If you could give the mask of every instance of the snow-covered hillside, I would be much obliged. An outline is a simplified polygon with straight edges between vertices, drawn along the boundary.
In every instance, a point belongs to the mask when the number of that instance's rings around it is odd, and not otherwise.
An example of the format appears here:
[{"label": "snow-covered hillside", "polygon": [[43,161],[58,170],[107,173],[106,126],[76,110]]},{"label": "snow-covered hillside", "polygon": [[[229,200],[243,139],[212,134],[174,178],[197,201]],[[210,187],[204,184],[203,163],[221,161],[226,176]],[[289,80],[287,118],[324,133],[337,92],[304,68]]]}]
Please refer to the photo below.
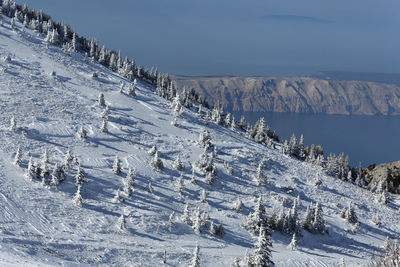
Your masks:
[{"label": "snow-covered hillside", "polygon": [[[256,238],[241,226],[249,213],[253,212],[257,197],[262,196],[268,215],[290,209],[294,200],[299,196],[302,204],[297,207],[300,221],[304,215],[309,204],[319,202],[322,207],[328,234],[312,234],[302,229],[303,238],[298,237],[298,250],[287,248],[292,237],[272,230],[272,256],[276,266],[338,266],[343,258],[347,266],[367,265],[373,255],[379,253],[386,237],[395,238],[399,233],[399,200],[396,196],[386,205],[377,202],[373,193],[325,175],[319,167],[295,160],[244,137],[240,131],[233,131],[205,121],[186,108],[178,118],[176,127],[170,123],[176,118],[170,107],[171,103],[155,95],[155,88],[139,81],[135,98],[127,95],[128,81],[77,53],[67,54],[57,47],[47,47],[43,37],[30,30],[22,31],[19,22],[15,31],[11,29],[9,20],[5,19],[4,25],[0,27],[0,174],[0,261],[2,266],[43,265],[76,265],[153,266],[161,264],[166,250],[166,266],[189,266],[196,244],[200,247],[201,266],[231,266],[236,258],[242,259],[253,248]],[[81,207],[74,204],[76,164],[72,164],[65,181],[57,187],[43,186],[40,180],[29,180],[25,174],[30,156],[35,163],[41,162],[44,151],[48,150],[50,171],[56,163],[62,163],[68,148],[76,156],[88,179],[82,186],[83,203]],[[198,144],[199,134],[205,129],[210,132],[212,144],[217,148],[216,162],[218,178],[213,185],[208,185],[199,171],[195,172],[197,184],[192,183],[192,167],[204,150]],[[216,226],[222,224],[225,232],[223,237],[209,235],[205,226],[199,234],[181,219],[186,203],[192,216],[198,207],[201,213],[207,212]],[[117,190],[123,190],[123,182],[129,168],[136,169],[134,192],[130,198],[121,193],[122,203],[113,202]],[[342,219],[339,213],[353,201],[359,223],[358,228]],[[98,105],[98,95],[103,93],[109,109],[108,133],[101,132],[104,108]],[[153,169],[149,164],[153,157],[148,152],[153,145],[157,147],[165,168],[161,171]],[[259,163],[265,159],[264,169],[268,184],[258,186],[254,181]],[[116,155],[121,159],[122,175],[116,175],[111,171]],[[12,161],[19,145],[22,153],[22,167],[15,166]],[[233,210],[233,204],[239,197],[245,205],[239,213]],[[178,172],[172,165],[179,154],[184,169]],[[126,230],[117,227],[121,214],[126,215]],[[76,134],[82,125],[87,131],[87,139],[81,139]],[[9,129],[11,117],[15,118],[17,128],[14,132]],[[372,222],[375,215],[380,215],[381,227]],[[316,187],[314,178],[320,173],[322,184]],[[170,232],[168,223],[171,212],[175,212]],[[207,195],[206,202],[199,201],[204,188]],[[184,186],[177,186],[181,172],[184,180]],[[124,94],[120,92],[120,83],[125,82]],[[233,175],[224,165],[224,161],[233,169]],[[91,78],[94,72],[100,73],[98,78]],[[148,192],[149,183],[153,189],[152,193]],[[177,187],[183,191],[180,197]],[[12,60],[3,60],[8,55]]]}]

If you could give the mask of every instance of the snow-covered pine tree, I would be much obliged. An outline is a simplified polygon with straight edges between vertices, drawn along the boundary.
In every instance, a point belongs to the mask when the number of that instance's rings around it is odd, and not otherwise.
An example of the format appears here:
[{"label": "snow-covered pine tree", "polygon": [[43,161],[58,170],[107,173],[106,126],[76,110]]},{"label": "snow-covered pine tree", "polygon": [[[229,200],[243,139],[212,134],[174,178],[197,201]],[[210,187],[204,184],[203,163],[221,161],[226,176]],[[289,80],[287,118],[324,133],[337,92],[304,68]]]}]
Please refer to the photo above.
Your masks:
[{"label": "snow-covered pine tree", "polygon": [[315,208],[311,202],[307,208],[303,221],[301,222],[301,226],[308,231],[312,232],[313,228],[313,222],[314,218]]},{"label": "snow-covered pine tree", "polygon": [[82,167],[79,164],[78,169],[78,170],[75,177],[75,185],[78,187],[82,186],[85,180],[85,173]]},{"label": "snow-covered pine tree", "polygon": [[130,84],[128,88],[128,95],[133,97],[136,96],[135,86],[136,87],[134,84]]},{"label": "snow-covered pine tree", "polygon": [[380,218],[378,214],[375,214],[372,220],[372,221],[376,226],[380,226],[381,224]]},{"label": "snow-covered pine tree", "polygon": [[62,169],[59,165],[57,162],[53,168],[51,176],[51,185],[56,187],[58,186],[60,182],[61,176],[63,176],[63,173],[61,175]]},{"label": "snow-covered pine tree", "polygon": [[175,213],[174,211],[170,214],[168,222],[168,231],[171,232],[172,232],[173,224],[175,220]]},{"label": "snow-covered pine tree", "polygon": [[100,93],[98,99],[98,104],[100,107],[104,107],[106,106],[105,101],[104,94],[102,93]]},{"label": "snow-covered pine tree", "polygon": [[108,125],[108,120],[104,119],[103,118],[102,124],[100,130],[100,131],[104,133],[108,133],[108,128],[107,123]]},{"label": "snow-covered pine tree", "polygon": [[292,250],[296,250],[297,248],[297,240],[296,233],[293,233],[292,239],[289,245],[287,246]]},{"label": "snow-covered pine tree", "polygon": [[35,166],[33,162],[32,157],[30,157],[28,164],[27,170],[26,173],[26,177],[30,179],[31,180],[32,180],[36,177]]},{"label": "snow-covered pine tree", "polygon": [[44,163],[43,166],[41,174],[42,178],[42,185],[45,186],[50,184],[50,171],[47,163]]},{"label": "snow-covered pine tree", "polygon": [[128,197],[130,197],[132,194],[134,187],[134,173],[131,168],[129,168],[127,174],[126,178],[124,180],[124,194]]},{"label": "snow-covered pine tree", "polygon": [[112,168],[112,172],[117,175],[121,175],[122,171],[121,162],[118,156],[119,155],[116,155],[114,160]]},{"label": "snow-covered pine tree", "polygon": [[358,222],[358,219],[353,206],[352,202],[350,202],[348,208],[346,209],[345,216],[346,221],[350,223],[354,224]]},{"label": "snow-covered pine tree", "polygon": [[121,215],[118,220],[117,223],[116,227],[120,230],[122,231],[126,230],[126,219],[124,214],[121,214]]},{"label": "snow-covered pine tree", "polygon": [[302,202],[300,196],[301,195],[298,195],[295,201],[297,206],[301,207],[302,206]]},{"label": "snow-covered pine tree", "polygon": [[183,175],[181,174],[177,181],[176,185],[175,186],[176,190],[180,197],[181,197],[183,192],[184,192],[185,188],[184,183]]},{"label": "snow-covered pine tree", "polygon": [[287,229],[283,232],[292,233],[296,233],[298,230],[298,217],[296,201],[294,201],[293,204],[292,208],[289,211],[287,218]]},{"label": "snow-covered pine tree", "polygon": [[240,198],[237,198],[234,203],[233,206],[234,211],[238,213],[241,212],[243,205],[243,204]]},{"label": "snow-covered pine tree", "polygon": [[197,207],[193,215],[192,221],[193,223],[192,227],[196,234],[200,234],[201,232],[201,221],[200,211],[199,207]]},{"label": "snow-covered pine tree", "polygon": [[181,217],[182,222],[183,222],[189,225],[191,224],[191,220],[189,212],[189,204],[186,204],[184,207],[183,215]]},{"label": "snow-covered pine tree", "polygon": [[76,34],[77,33],[73,32],[73,36],[71,42],[71,47],[72,51],[76,52],[77,50],[77,39]]},{"label": "snow-covered pine tree", "polygon": [[264,163],[265,162],[261,161],[258,166],[257,171],[257,173],[255,179],[257,185],[265,185],[267,182],[267,178],[263,171]]},{"label": "snow-covered pine tree", "polygon": [[321,206],[319,202],[317,202],[315,208],[313,223],[313,228],[314,232],[321,233],[321,234],[325,233],[325,221],[323,217],[323,212]]},{"label": "snow-covered pine tree", "polygon": [[77,136],[82,139],[86,139],[87,137],[87,131],[83,128],[85,127],[81,126],[80,127],[77,133]]},{"label": "snow-covered pine tree", "polygon": [[49,158],[48,151],[49,150],[45,149],[41,158],[42,159],[42,163],[45,164],[49,163]]},{"label": "snow-covered pine tree", "polygon": [[22,162],[22,155],[20,146],[18,146],[14,159],[13,164],[20,167]]},{"label": "snow-covered pine tree", "polygon": [[81,186],[78,186],[77,190],[74,196],[73,201],[75,205],[80,207],[81,205],[82,207],[83,200],[81,192]]},{"label": "snow-covered pine tree", "polygon": [[124,200],[121,195],[119,188],[116,192],[114,197],[112,201],[114,203],[120,203],[124,202]]},{"label": "snow-covered pine tree", "polygon": [[176,170],[181,171],[183,169],[183,165],[180,158],[180,155],[178,155],[173,164],[173,166]]},{"label": "snow-covered pine tree", "polygon": [[211,138],[210,133],[206,130],[204,130],[200,133],[198,142],[200,146],[200,147],[205,148],[207,149],[211,147]]},{"label": "snow-covered pine tree", "polygon": [[202,189],[200,196],[200,202],[203,203],[207,203],[207,194],[205,190],[206,189]]},{"label": "snow-covered pine tree", "polygon": [[194,251],[193,257],[190,264],[190,267],[200,267],[200,258],[199,253],[200,249],[198,244],[197,244]]},{"label": "snow-covered pine tree", "polygon": [[72,162],[73,162],[74,157],[72,153],[71,149],[68,149],[64,158],[63,165],[64,171],[67,172],[70,170]]},{"label": "snow-covered pine tree", "polygon": [[179,116],[182,112],[182,106],[180,96],[179,94],[175,94],[177,95],[175,96],[171,105],[171,108],[175,116]]},{"label": "snow-covered pine tree", "polygon": [[157,146],[155,145],[154,144],[148,152],[149,155],[154,156],[155,154],[158,150],[157,151]]},{"label": "snow-covered pine tree", "polygon": [[108,105],[107,105],[102,113],[101,117],[103,118],[103,119],[108,121],[109,117],[109,109]]},{"label": "snow-covered pine tree", "polygon": [[215,236],[216,234],[216,229],[213,221],[211,221],[210,224],[209,231],[208,231],[210,236]]},{"label": "snow-covered pine tree", "polygon": [[197,185],[197,182],[195,170],[194,168],[195,168],[193,164],[192,167],[192,174],[190,182],[195,185],[196,183]]},{"label": "snow-covered pine tree", "polygon": [[10,119],[10,123],[9,130],[11,131],[15,131],[17,130],[17,126],[16,121],[14,116]]},{"label": "snow-covered pine tree", "polygon": [[151,183],[150,181],[147,187],[147,189],[148,193],[153,194],[154,190]]},{"label": "snow-covered pine tree", "polygon": [[262,202],[262,197],[260,196],[257,201],[254,212],[248,215],[246,223],[244,225],[245,229],[247,229],[250,233],[254,235],[258,235],[261,227],[266,227],[267,225],[267,220],[265,216],[265,208]]},{"label": "snow-covered pine tree", "polygon": [[165,265],[166,265],[167,261],[167,253],[165,249],[164,251],[162,263]]},{"label": "snow-covered pine tree", "polygon": [[269,230],[265,226],[261,226],[260,229],[257,242],[256,241],[255,247],[252,254],[252,266],[259,266],[266,267],[274,265],[274,263],[272,260],[272,255],[271,250],[272,244],[270,240],[270,236]]},{"label": "snow-covered pine tree", "polygon": [[161,170],[161,172],[164,168],[163,162],[162,161],[159,157],[158,151],[156,151],[153,158],[152,159],[150,163],[150,166],[157,170]]}]

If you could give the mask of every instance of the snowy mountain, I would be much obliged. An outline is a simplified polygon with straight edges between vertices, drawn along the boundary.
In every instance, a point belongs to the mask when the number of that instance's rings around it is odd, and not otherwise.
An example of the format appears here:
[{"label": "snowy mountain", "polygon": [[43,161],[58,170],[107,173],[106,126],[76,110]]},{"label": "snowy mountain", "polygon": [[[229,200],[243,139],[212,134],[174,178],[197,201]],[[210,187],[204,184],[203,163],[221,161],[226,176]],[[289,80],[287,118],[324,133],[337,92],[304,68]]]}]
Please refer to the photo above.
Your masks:
[{"label": "snowy mountain", "polygon": [[[292,205],[296,203],[297,250],[290,249],[292,234],[271,229],[272,258],[276,266],[337,266],[344,260],[347,266],[367,265],[373,255],[381,254],[385,238],[398,238],[399,205],[400,201],[397,195],[390,195],[387,205],[377,201],[376,194],[347,182],[328,176],[321,167],[297,160],[279,152],[280,144],[274,143],[275,149],[269,148],[246,137],[241,130],[224,128],[197,115],[197,108],[181,108],[155,94],[155,87],[139,80],[135,86],[135,96],[128,94],[131,82],[78,53],[67,53],[57,46],[48,45],[43,34],[25,28],[18,21],[12,30],[9,18],[4,18],[0,31],[0,94],[0,261],[2,266],[90,265],[137,266],[153,266],[162,264],[165,256],[167,266],[187,266],[192,263],[197,244],[201,266],[232,266],[236,259],[243,260],[247,252],[251,254],[259,238],[244,227],[255,210],[263,203],[268,221],[277,223],[293,210]],[[321,209],[326,231],[312,233],[300,227],[310,204],[317,204]],[[125,194],[129,168],[134,179],[132,196]],[[348,220],[341,218],[341,212],[351,204],[358,219],[356,224],[348,209],[344,215]],[[102,93],[109,114],[99,99]],[[211,166],[211,171],[204,177],[203,169]],[[163,167],[156,161],[154,155],[158,155]],[[56,165],[64,167],[52,171]],[[65,180],[59,181],[64,172]],[[39,174],[46,178],[34,178]]]}]

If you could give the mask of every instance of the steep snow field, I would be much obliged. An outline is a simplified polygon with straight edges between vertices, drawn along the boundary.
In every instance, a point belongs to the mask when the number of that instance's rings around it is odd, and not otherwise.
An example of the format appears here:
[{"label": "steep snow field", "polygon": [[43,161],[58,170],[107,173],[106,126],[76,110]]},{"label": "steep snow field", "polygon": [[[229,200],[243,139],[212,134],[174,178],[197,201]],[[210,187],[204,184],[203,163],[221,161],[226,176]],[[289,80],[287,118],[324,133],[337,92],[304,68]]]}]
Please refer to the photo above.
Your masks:
[{"label": "steep snow field", "polygon": [[[155,95],[153,87],[139,81],[136,98],[119,93],[120,84],[124,79],[79,54],[66,55],[62,50],[53,46],[46,48],[44,37],[28,30],[22,33],[20,23],[17,30],[11,30],[9,21],[5,20],[4,26],[0,26],[0,189],[0,261],[2,266],[44,265],[83,265],[154,266],[160,264],[166,250],[168,266],[188,266],[195,246],[199,243],[202,266],[231,266],[235,258],[243,258],[247,250],[251,250],[255,239],[240,225],[254,208],[256,196],[262,196],[269,216],[273,210],[280,211],[282,199],[287,198],[286,209],[291,207],[293,201],[299,194],[302,202],[298,211],[301,219],[309,203],[321,202],[329,234],[311,234],[302,229],[304,236],[298,240],[298,250],[292,251],[287,247],[292,237],[272,231],[272,253],[276,266],[338,266],[342,257],[348,266],[367,265],[373,255],[381,252],[381,247],[386,237],[398,238],[399,202],[396,195],[386,206],[377,202],[373,193],[322,174],[322,187],[316,187],[311,181],[321,169],[312,165],[292,159],[246,138],[240,133],[206,122],[187,109],[177,120],[178,127],[170,125],[174,118],[169,102]],[[71,200],[77,189],[74,184],[75,166],[66,179],[57,189],[40,185],[40,181],[31,181],[24,176],[30,155],[37,163],[45,150],[49,151],[51,170],[54,163],[62,161],[68,148],[78,157],[89,181],[82,186],[83,206],[78,208]],[[198,184],[191,184],[191,164],[198,160],[202,150],[197,143],[200,131],[209,130],[218,151],[218,181],[213,185],[204,184],[202,175],[197,173]],[[223,225],[226,234],[223,238],[209,236],[207,232],[197,234],[180,219],[185,203],[189,204],[191,215],[196,207],[207,212],[215,223]],[[116,190],[121,189],[128,168],[137,168],[133,197],[124,197],[124,203],[112,203]],[[341,206],[346,207],[352,200],[360,223],[357,232],[350,231],[354,227],[340,218]],[[99,93],[103,93],[110,110],[108,127],[109,133],[100,132],[103,109],[96,104]],[[181,198],[175,189],[180,174],[171,166],[178,154],[182,158],[185,189]],[[152,157],[146,152],[156,144],[166,170],[157,172],[148,165]],[[267,186],[257,186],[253,180],[258,164],[262,159],[266,159],[265,170],[269,180]],[[111,168],[116,154],[122,159],[123,173],[120,177],[112,173]],[[14,166],[12,161],[19,144],[23,153],[22,168]],[[127,229],[122,231],[115,227],[122,212],[127,216]],[[240,214],[232,210],[232,204],[240,196],[245,206]],[[77,138],[76,133],[81,125],[89,131],[87,141]],[[8,130],[11,116],[16,119],[18,129],[14,132]],[[173,211],[175,216],[172,232],[168,231],[167,221]],[[202,188],[207,190],[207,203],[198,202]],[[371,221],[375,214],[379,214],[382,224],[379,228]],[[226,160],[234,170],[234,175],[229,175],[223,165]],[[155,190],[152,194],[147,192],[149,181]],[[99,78],[92,79],[93,72],[100,72]],[[12,61],[2,60],[9,55]],[[289,187],[293,188],[293,193],[288,192]]]}]

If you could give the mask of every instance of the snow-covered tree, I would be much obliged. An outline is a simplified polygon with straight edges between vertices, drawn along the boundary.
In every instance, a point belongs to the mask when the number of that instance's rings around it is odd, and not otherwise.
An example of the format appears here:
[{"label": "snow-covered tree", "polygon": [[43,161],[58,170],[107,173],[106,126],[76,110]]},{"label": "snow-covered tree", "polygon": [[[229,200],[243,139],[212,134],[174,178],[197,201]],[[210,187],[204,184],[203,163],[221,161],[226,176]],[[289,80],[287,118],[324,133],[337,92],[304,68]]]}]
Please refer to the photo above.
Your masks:
[{"label": "snow-covered tree", "polygon": [[292,250],[296,250],[297,248],[297,240],[296,233],[293,233],[292,239],[289,245],[287,246]]},{"label": "snow-covered tree", "polygon": [[53,168],[51,175],[51,185],[57,187],[59,184],[61,180],[62,182],[65,178],[65,175],[63,170],[59,165],[57,162]]},{"label": "snow-covered tree", "polygon": [[372,221],[376,226],[380,226],[381,225],[381,221],[379,215],[377,214],[375,214],[372,220]]},{"label": "snow-covered tree", "polygon": [[184,207],[183,215],[181,217],[182,222],[183,222],[189,225],[191,224],[191,220],[189,212],[189,204],[186,204]]},{"label": "snow-covered tree", "polygon": [[104,107],[106,106],[105,101],[104,94],[102,93],[100,93],[98,99],[98,104],[99,106]]},{"label": "snow-covered tree", "polygon": [[176,190],[178,193],[181,198],[183,191],[184,193],[185,188],[184,184],[184,180],[182,174],[181,174],[177,181],[177,182],[175,186]]},{"label": "snow-covered tree", "polygon": [[129,168],[127,174],[126,178],[124,180],[124,194],[128,197],[130,197],[132,194],[134,187],[134,173],[131,168]]},{"label": "snow-covered tree", "polygon": [[200,202],[203,203],[207,203],[207,194],[204,188],[201,192],[200,197]]},{"label": "snow-covered tree", "polygon": [[112,168],[112,172],[117,175],[121,175],[122,171],[121,162],[118,156],[119,155],[116,155],[114,160]]},{"label": "snow-covered tree", "polygon": [[176,170],[181,171],[183,169],[183,165],[180,158],[180,156],[179,154],[173,164],[173,166]]},{"label": "snow-covered tree", "polygon": [[177,94],[174,98],[172,104],[171,103],[171,108],[176,116],[179,116],[182,112],[182,107],[181,100],[179,94]]},{"label": "snow-covered tree", "polygon": [[14,116],[10,119],[10,123],[9,130],[11,131],[15,131],[17,130],[17,126],[16,121]]},{"label": "snow-covered tree", "polygon": [[241,212],[243,205],[243,203],[240,198],[237,198],[234,203],[233,205],[233,209],[238,213]]},{"label": "snow-covered tree", "polygon": [[192,173],[190,182],[193,184],[197,184],[197,180],[195,171],[194,166],[193,164],[192,167]]},{"label": "snow-covered tree", "polygon": [[151,183],[150,181],[147,187],[147,189],[148,193],[153,194],[154,190]]},{"label": "snow-covered tree", "polygon": [[358,222],[358,219],[353,206],[352,202],[350,202],[348,208],[346,209],[345,216],[346,221],[353,224]]},{"label": "snow-covered tree", "polygon": [[197,207],[193,215],[192,221],[193,223],[192,227],[196,234],[200,234],[201,230],[201,219],[199,207]]},{"label": "snow-covered tree", "polygon": [[116,227],[120,230],[122,231],[126,230],[126,219],[124,214],[121,214],[121,215],[118,220]]},{"label": "snow-covered tree", "polygon": [[269,230],[265,226],[261,226],[260,229],[257,242],[256,241],[255,247],[252,254],[252,266],[263,266],[263,267],[271,266],[275,263],[272,260],[272,255],[271,250],[272,244],[270,240],[270,236]]},{"label": "snow-covered tree", "polygon": [[75,51],[76,53],[77,49],[77,39],[76,34],[77,33],[73,32],[73,36],[71,42],[71,47],[72,51]]},{"label": "snow-covered tree", "polygon": [[174,211],[170,214],[168,222],[168,231],[171,232],[172,232],[173,224],[175,220],[175,213]]},{"label": "snow-covered tree", "polygon": [[85,173],[82,167],[79,164],[77,173],[75,177],[75,184],[77,187],[82,186],[85,180]]},{"label": "snow-covered tree", "polygon": [[30,179],[30,180],[34,180],[32,179],[36,178],[36,174],[35,169],[36,169],[32,159],[32,157],[30,157],[28,164],[28,165],[26,173],[26,177]]},{"label": "snow-covered tree", "polygon": [[117,189],[114,197],[112,201],[114,203],[120,203],[124,202],[124,200],[121,195],[119,188],[118,191]]},{"label": "snow-covered tree", "polygon": [[102,113],[102,115],[101,115],[104,120],[108,121],[109,117],[109,109],[108,105],[107,105]]},{"label": "snow-covered tree", "polygon": [[18,146],[14,159],[13,164],[17,166],[21,166],[22,160],[22,155],[20,146]]},{"label": "snow-covered tree", "polygon": [[211,138],[210,133],[206,130],[204,130],[200,133],[198,142],[200,146],[200,147],[208,149],[210,146],[211,148]]},{"label": "snow-covered tree", "polygon": [[167,261],[167,253],[165,249],[164,251],[162,263],[165,265],[166,265]]},{"label": "snow-covered tree", "polygon": [[209,229],[209,231],[208,231],[210,236],[215,236],[216,234],[216,229],[213,221],[211,221]]},{"label": "snow-covered tree", "polygon": [[311,203],[307,208],[303,221],[301,222],[301,226],[308,231],[312,232],[313,230],[313,222],[314,218],[315,208]]},{"label": "snow-covered tree", "polygon": [[149,151],[148,152],[149,155],[154,156],[155,154],[158,150],[157,151],[157,146],[153,145]]},{"label": "snow-covered tree", "polygon": [[318,201],[315,207],[315,210],[313,222],[313,230],[318,233],[324,233],[325,231],[325,221],[323,217],[323,212],[320,204],[319,205]]},{"label": "snow-covered tree", "polygon": [[81,186],[78,186],[77,190],[74,196],[73,201],[76,206],[82,206],[83,200],[81,193]]},{"label": "snow-covered tree", "polygon": [[136,91],[135,87],[137,87],[133,84],[130,84],[128,88],[128,95],[133,97],[136,96]]},{"label": "snow-covered tree", "polygon": [[87,137],[87,131],[83,128],[85,127],[81,126],[80,127],[77,133],[77,136],[82,139],[86,139]]},{"label": "snow-covered tree", "polygon": [[197,244],[194,251],[193,257],[190,264],[190,267],[200,267],[200,258],[199,253],[200,249],[198,244]]},{"label": "snow-covered tree", "polygon": [[43,166],[41,174],[42,180],[42,185],[45,186],[50,184],[50,171],[47,163],[44,163]]},{"label": "snow-covered tree", "polygon": [[255,179],[257,185],[265,185],[267,182],[267,178],[263,170],[264,163],[265,162],[261,161],[258,166],[257,171],[257,173]]},{"label": "snow-covered tree", "polygon": [[262,202],[262,197],[260,196],[257,201],[254,212],[249,214],[246,222],[244,225],[245,229],[247,229],[250,233],[254,235],[258,235],[261,227],[266,227],[267,225],[267,221],[265,213],[265,208]]},{"label": "snow-covered tree", "polygon": [[162,161],[159,157],[158,152],[157,150],[156,152],[150,163],[150,166],[154,168],[155,169],[159,170],[163,170],[164,168],[164,166]]},{"label": "snow-covered tree", "polygon": [[63,165],[64,171],[68,172],[70,170],[72,162],[73,162],[74,158],[73,154],[72,153],[71,149],[68,149],[64,158]]},{"label": "snow-covered tree", "polygon": [[108,125],[107,127],[108,121],[105,119],[103,119],[102,124],[100,130],[100,131],[104,133],[108,133]]}]

